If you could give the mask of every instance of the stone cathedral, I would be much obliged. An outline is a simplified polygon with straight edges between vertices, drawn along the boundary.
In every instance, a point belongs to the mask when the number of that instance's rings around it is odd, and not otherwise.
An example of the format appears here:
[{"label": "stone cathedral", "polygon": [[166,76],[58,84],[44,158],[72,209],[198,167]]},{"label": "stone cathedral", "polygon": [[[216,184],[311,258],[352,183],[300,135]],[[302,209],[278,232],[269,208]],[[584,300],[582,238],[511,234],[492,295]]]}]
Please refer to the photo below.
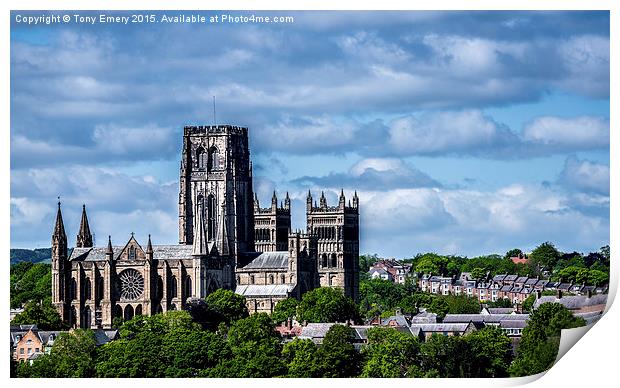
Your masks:
[{"label": "stone cathedral", "polygon": [[288,297],[300,298],[306,291],[322,286],[342,288],[346,296],[358,300],[359,202],[356,192],[348,203],[342,190],[337,206],[329,206],[323,192],[317,204],[309,190],[306,201],[307,226],[305,232],[291,230],[291,202],[287,192],[284,202],[279,203],[275,191],[269,207],[262,208],[253,192],[251,163],[247,128],[227,125],[211,126],[188,126],[184,128],[179,197],[179,245],[158,245],[152,243],[150,236],[143,246],[132,234],[123,245],[113,245],[111,235],[104,247],[94,247],[85,205],[75,246],[70,252],[59,202],[52,240],[52,300],[64,321],[72,327],[93,328],[110,328],[115,317],[130,319],[136,315],[145,315],[185,308],[192,299],[202,298],[221,287],[245,296],[249,311],[271,313],[277,302]]}]

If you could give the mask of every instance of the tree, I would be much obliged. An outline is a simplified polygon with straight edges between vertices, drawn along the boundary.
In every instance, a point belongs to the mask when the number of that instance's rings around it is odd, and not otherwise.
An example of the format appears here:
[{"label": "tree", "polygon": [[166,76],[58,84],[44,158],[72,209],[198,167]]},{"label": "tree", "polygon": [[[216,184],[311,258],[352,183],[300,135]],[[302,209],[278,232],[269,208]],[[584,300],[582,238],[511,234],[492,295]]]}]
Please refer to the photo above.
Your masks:
[{"label": "tree", "polygon": [[418,314],[420,307],[429,307],[433,299],[433,295],[428,293],[420,292],[412,295],[409,295],[402,299],[398,306],[405,312],[413,314]]},{"label": "tree", "polygon": [[513,307],[513,303],[507,298],[501,298],[495,301],[487,302],[487,306],[490,308],[509,308]]},{"label": "tree", "polygon": [[508,369],[512,360],[512,356],[511,341],[501,328],[492,326],[488,326],[480,330],[474,332],[463,337],[463,339],[467,345],[469,355],[467,377],[508,377]]},{"label": "tree", "polygon": [[144,377],[165,377],[165,373],[167,366],[162,349],[161,333],[146,330],[139,332],[134,335],[130,338],[124,338],[107,343],[99,348],[97,357],[96,372],[96,377],[129,377],[133,378]]},{"label": "tree", "polygon": [[12,325],[29,324],[36,324],[40,330],[59,330],[64,328],[64,325],[60,316],[55,308],[49,299],[42,302],[32,301],[27,303],[22,313],[16,315],[11,322]]},{"label": "tree", "polygon": [[448,314],[477,314],[481,311],[481,307],[480,303],[477,298],[464,295],[450,295],[446,296],[439,296],[447,302],[448,306]]},{"label": "tree", "polygon": [[517,350],[517,355],[510,368],[510,374],[513,376],[524,376],[540,373],[550,368],[553,364],[558,353],[561,330],[582,326],[586,323],[582,318],[573,316],[571,312],[562,305],[558,303],[544,303],[529,315],[528,326],[523,330],[522,337]]},{"label": "tree", "polygon": [[404,285],[381,279],[373,279],[360,282],[360,304],[362,313],[366,313],[366,316],[369,317],[368,311],[378,312],[380,314],[393,309],[398,306],[399,302],[408,294],[404,286]]},{"label": "tree", "polygon": [[353,335],[353,329],[347,326],[341,325],[333,325],[326,334],[318,351],[318,367],[321,377],[353,377],[358,375],[359,371],[359,355],[351,342]]},{"label": "tree", "polygon": [[301,378],[321,377],[317,357],[318,349],[312,340],[295,338],[294,340],[284,345],[282,352],[282,357],[287,367],[288,372],[286,376],[290,377]]},{"label": "tree", "polygon": [[287,298],[277,303],[271,316],[272,320],[277,323],[285,322],[289,317],[292,319],[296,317],[296,312],[299,302],[296,298]]},{"label": "tree", "polygon": [[504,257],[505,259],[509,259],[513,257],[518,257],[521,255],[523,255],[523,253],[521,249],[516,248],[508,251],[506,253]]},{"label": "tree", "polygon": [[471,275],[474,280],[479,281],[486,279],[487,273],[484,268],[476,267],[471,271]]},{"label": "tree", "polygon": [[225,340],[219,335],[212,332],[197,330],[189,330],[185,328],[174,329],[165,334],[162,339],[162,353],[166,367],[165,372],[165,377],[193,377],[198,376],[201,371],[215,367],[221,358],[226,357],[230,352],[226,345]]},{"label": "tree", "polygon": [[20,377],[47,377],[51,378],[64,377],[93,377],[95,371],[96,343],[94,334],[91,330],[77,329],[70,333],[62,333],[56,340],[49,354],[44,354],[40,356],[30,365],[25,362],[19,364],[17,374]]},{"label": "tree", "polygon": [[206,299],[207,306],[214,311],[220,314],[225,322],[228,323],[248,317],[249,313],[246,304],[245,297],[237,294],[232,291],[224,289],[219,289],[208,295]]},{"label": "tree", "polygon": [[421,344],[421,362],[422,368],[427,377],[464,377],[464,373],[463,366],[466,365],[468,355],[465,342],[458,336],[445,336],[437,334],[433,334],[427,341]]},{"label": "tree", "polygon": [[446,316],[445,315],[449,313],[450,307],[447,301],[443,298],[439,297],[434,297],[436,298],[433,298],[431,303],[428,307],[427,310],[433,313],[437,314],[438,318],[442,319]]},{"label": "tree", "polygon": [[40,301],[51,300],[51,265],[43,263],[34,264],[29,262],[22,262],[11,266],[10,273],[10,302],[11,308],[18,308],[28,301]]},{"label": "tree", "polygon": [[304,294],[301,301],[298,306],[297,310],[298,320],[310,322],[344,322],[348,320],[359,321],[359,315],[357,307],[351,298],[345,297],[341,289],[326,287],[320,287]]},{"label": "tree", "polygon": [[590,269],[588,274],[586,283],[590,285],[600,286],[609,283],[609,273],[608,273],[594,269]]},{"label": "tree", "polygon": [[535,268],[539,268],[543,271],[549,271],[554,267],[560,256],[560,253],[551,242],[545,242],[540,245],[532,251],[529,257],[529,264]]},{"label": "tree", "polygon": [[209,377],[266,377],[283,376],[286,372],[286,367],[280,358],[281,350],[280,339],[269,316],[264,313],[258,313],[245,318],[234,321],[227,333],[227,343],[230,348],[231,356],[226,359],[222,359],[218,365],[209,371]]},{"label": "tree", "polygon": [[419,342],[417,338],[400,332],[392,328],[386,328],[377,327],[368,330],[368,344],[363,350],[365,362],[361,373],[361,377],[386,377],[390,378],[401,377],[419,377],[420,372],[418,368],[419,360]]}]

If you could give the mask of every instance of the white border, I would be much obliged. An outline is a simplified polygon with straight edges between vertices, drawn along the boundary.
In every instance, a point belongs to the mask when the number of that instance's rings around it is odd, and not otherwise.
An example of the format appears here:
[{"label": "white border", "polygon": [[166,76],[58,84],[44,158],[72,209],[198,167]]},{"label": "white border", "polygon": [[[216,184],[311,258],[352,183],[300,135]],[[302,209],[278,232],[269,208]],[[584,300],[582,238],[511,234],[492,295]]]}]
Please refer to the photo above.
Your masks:
[{"label": "white border", "polygon": [[[92,1],[60,0],[51,4],[47,1],[27,1],[5,0],[0,4],[5,22],[0,24],[0,32],[3,44],[2,79],[2,102],[4,126],[0,151],[1,174],[4,184],[0,190],[2,202],[1,212],[3,221],[0,236],[0,246],[5,255],[3,272],[0,276],[4,293],[0,307],[1,311],[8,311],[8,285],[10,234],[9,221],[10,178],[9,165],[10,123],[9,54],[10,40],[8,19],[10,10],[67,9],[82,9],[86,10],[107,9],[121,10],[138,9],[170,9],[291,10],[341,10],[345,9],[368,10],[378,9],[387,10],[415,9],[422,10],[611,10],[611,85],[617,86],[618,46],[618,2],[611,1],[581,0],[496,1],[488,0],[440,0],[415,2],[407,1],[383,0],[379,2],[340,2],[320,0],[297,2],[278,0],[264,1],[260,3],[237,0],[225,1],[200,1],[196,0],[177,2],[155,0],[147,2],[131,1]],[[452,386],[457,383],[460,387],[514,386],[530,382],[537,387],[561,386],[565,387],[601,385],[613,385],[617,374],[617,351],[620,340],[617,330],[620,325],[620,314],[617,307],[608,306],[609,311],[548,373],[537,376],[515,379],[438,379],[434,380],[422,379],[393,381],[389,379],[357,379],[328,382],[322,379],[306,380],[274,379],[251,380],[243,379],[148,380],[134,379],[109,380],[99,379],[74,379],[52,380],[4,381],[9,384],[35,384],[76,386],[109,384],[134,385],[156,384],[161,386],[180,383],[204,386],[204,384],[276,386],[288,387],[292,384],[306,386],[323,386],[331,383],[374,388],[396,384],[411,384],[415,386]],[[611,109],[610,113],[611,133],[611,150],[618,149],[619,137],[615,130],[617,121],[614,111],[619,89],[611,87]],[[618,197],[618,156],[611,152],[611,199]],[[612,260],[612,274],[609,299],[613,301],[618,285],[618,258]],[[616,258],[615,249],[618,233],[618,217],[612,216],[610,222],[612,256]],[[612,215],[618,214],[618,205],[612,199],[610,209]],[[2,362],[4,376],[8,380],[8,362]],[[8,331],[8,320],[2,320],[4,334]],[[3,349],[8,348],[6,341]]]}]

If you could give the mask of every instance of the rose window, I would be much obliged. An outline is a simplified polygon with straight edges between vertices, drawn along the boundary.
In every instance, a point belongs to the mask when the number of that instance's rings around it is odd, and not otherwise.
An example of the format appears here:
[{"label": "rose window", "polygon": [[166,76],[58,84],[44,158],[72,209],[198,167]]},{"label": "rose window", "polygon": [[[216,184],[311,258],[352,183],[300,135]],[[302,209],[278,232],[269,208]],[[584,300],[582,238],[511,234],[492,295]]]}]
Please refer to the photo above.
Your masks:
[{"label": "rose window", "polygon": [[133,269],[128,269],[124,271],[119,275],[121,289],[121,299],[126,300],[133,300],[137,299],[142,295],[144,288],[144,280],[141,274],[137,271]]}]

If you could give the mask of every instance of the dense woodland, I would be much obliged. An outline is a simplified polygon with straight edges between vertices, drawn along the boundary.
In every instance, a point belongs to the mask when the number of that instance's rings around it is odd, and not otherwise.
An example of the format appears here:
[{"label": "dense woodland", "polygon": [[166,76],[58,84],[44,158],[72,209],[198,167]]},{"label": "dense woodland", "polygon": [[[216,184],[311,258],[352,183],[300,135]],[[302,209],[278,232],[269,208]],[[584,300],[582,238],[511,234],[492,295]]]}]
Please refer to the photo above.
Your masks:
[{"label": "dense woodland", "polygon": [[[249,317],[244,298],[226,290],[219,290],[186,311],[176,311],[149,317],[138,316],[130,321],[115,320],[114,324],[120,331],[121,339],[96,348],[91,330],[77,330],[57,340],[50,354],[39,358],[32,365],[12,363],[11,372],[21,377],[276,377],[479,377],[520,376],[542,372],[552,365],[558,350],[560,329],[584,325],[583,321],[558,304],[546,304],[533,311],[515,357],[511,352],[509,338],[500,329],[486,328],[462,337],[433,336],[427,343],[389,328],[377,328],[369,331],[369,344],[357,352],[351,342],[350,328],[345,325],[332,326],[321,347],[311,341],[297,339],[284,345],[273,327],[292,317],[301,322],[352,322],[360,324],[367,318],[391,316],[397,309],[414,315],[422,308],[437,314],[439,319],[450,313],[478,313],[481,307],[478,300],[464,296],[436,295],[420,292],[414,281],[398,284],[378,279],[368,279],[365,270],[380,258],[376,256],[360,255],[360,302],[356,304],[338,289],[320,288],[306,293],[300,301],[290,298],[279,303],[272,315],[256,314]],[[602,285],[609,281],[609,247],[587,255],[559,252],[551,243],[543,243],[531,253],[529,265],[515,264],[509,259],[521,251],[515,250],[499,255],[471,258],[422,254],[407,260],[417,273],[432,273],[456,276],[462,272],[470,272],[479,278],[504,273],[517,273],[530,276],[548,276],[552,279]],[[65,329],[50,300],[51,280],[50,265],[41,263],[24,262],[11,266],[11,307],[26,306],[11,324],[36,324],[42,329]],[[531,298],[524,303],[524,309],[529,310],[533,302]],[[506,302],[500,301],[490,305],[501,306]]]}]

